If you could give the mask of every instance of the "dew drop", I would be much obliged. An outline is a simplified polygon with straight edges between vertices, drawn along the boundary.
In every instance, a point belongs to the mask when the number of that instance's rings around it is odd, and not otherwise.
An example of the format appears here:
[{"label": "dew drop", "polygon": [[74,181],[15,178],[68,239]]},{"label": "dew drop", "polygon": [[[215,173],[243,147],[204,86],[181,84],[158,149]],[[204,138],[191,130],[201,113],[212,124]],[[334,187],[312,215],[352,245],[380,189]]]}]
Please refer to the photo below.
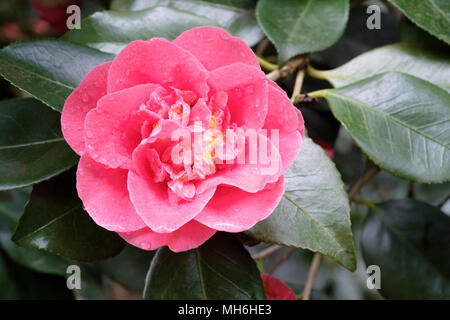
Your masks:
[{"label": "dew drop", "polygon": [[148,243],[142,242],[141,244],[140,242],[140,247],[145,250],[148,250],[150,246],[149,245]]},{"label": "dew drop", "polygon": [[86,103],[87,102],[89,101],[89,96],[85,93],[83,93],[82,96],[82,101]]}]

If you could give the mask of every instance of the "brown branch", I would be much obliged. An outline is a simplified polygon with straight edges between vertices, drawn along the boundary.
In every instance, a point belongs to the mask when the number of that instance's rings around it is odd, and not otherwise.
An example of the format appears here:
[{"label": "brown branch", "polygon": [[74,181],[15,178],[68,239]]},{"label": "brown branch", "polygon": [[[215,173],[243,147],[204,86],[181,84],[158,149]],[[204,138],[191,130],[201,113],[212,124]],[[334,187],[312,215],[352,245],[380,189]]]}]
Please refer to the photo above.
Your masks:
[{"label": "brown branch", "polygon": [[414,199],[415,199],[416,195],[415,189],[415,185],[414,182],[409,182],[408,193],[408,197]]},{"label": "brown branch", "polygon": [[353,8],[358,6],[363,2],[365,1],[363,0],[355,0],[351,1],[350,5],[350,9],[354,9]]},{"label": "brown branch", "polygon": [[290,60],[283,65],[280,70],[280,76],[283,77],[288,77],[292,75],[295,71],[295,70],[299,68],[302,69],[304,68],[308,65],[309,61],[309,56],[305,55],[304,55],[297,57]]},{"label": "brown branch", "polygon": [[258,45],[255,51],[255,54],[262,57],[269,44],[270,44],[270,40],[268,38],[264,38]]},{"label": "brown branch", "polygon": [[273,81],[277,81],[280,77],[280,72],[279,70],[275,70],[271,72],[267,74],[266,73],[267,78]]},{"label": "brown branch", "polygon": [[291,100],[294,104],[294,100],[295,102],[297,96],[300,95],[301,90],[302,88],[303,82],[305,75],[305,71],[304,69],[300,69],[297,74],[294,86],[293,92],[291,98]]},{"label": "brown branch", "polygon": [[365,173],[349,190],[348,193],[348,197],[350,201],[353,201],[356,196],[364,185],[369,181],[378,173],[380,169],[378,167],[374,166]]},{"label": "brown branch", "polygon": [[310,269],[309,270],[307,279],[304,290],[302,295],[302,299],[305,300],[309,300],[310,298],[311,293],[316,274],[320,264],[321,254],[318,252],[314,253],[314,254]]},{"label": "brown branch", "polygon": [[252,256],[253,259],[256,260],[260,259],[265,258],[275,252],[284,247],[280,246],[281,245],[273,245],[253,255]]}]

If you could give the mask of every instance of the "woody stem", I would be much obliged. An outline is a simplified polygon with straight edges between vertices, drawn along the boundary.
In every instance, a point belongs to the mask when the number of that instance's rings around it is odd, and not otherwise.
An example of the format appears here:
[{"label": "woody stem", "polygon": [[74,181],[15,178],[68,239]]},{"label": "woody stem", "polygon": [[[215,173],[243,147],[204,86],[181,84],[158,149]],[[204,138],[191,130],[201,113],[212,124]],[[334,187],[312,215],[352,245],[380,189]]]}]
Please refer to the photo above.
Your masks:
[{"label": "woody stem", "polygon": [[309,300],[311,294],[312,288],[318,268],[320,264],[321,254],[317,252],[314,254],[310,269],[308,275],[304,290],[302,295],[302,299],[305,300]]}]

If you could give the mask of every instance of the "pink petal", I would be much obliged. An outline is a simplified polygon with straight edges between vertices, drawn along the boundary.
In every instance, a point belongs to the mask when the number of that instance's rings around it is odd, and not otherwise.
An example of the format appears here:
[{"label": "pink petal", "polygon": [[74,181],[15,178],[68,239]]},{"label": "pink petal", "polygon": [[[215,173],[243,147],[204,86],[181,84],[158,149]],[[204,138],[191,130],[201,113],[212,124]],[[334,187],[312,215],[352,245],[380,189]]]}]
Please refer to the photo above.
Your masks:
[{"label": "pink petal", "polygon": [[177,142],[176,139],[172,141],[172,137],[176,137],[177,130],[182,130],[188,132],[187,129],[182,128],[177,122],[170,120],[163,119],[158,122],[158,125],[154,129],[150,136],[144,141],[142,141],[142,144],[145,144],[154,149],[162,156],[167,147]]},{"label": "pink petal", "polygon": [[239,38],[233,37],[223,29],[211,26],[204,26],[191,29],[184,32],[172,42],[190,52],[204,65],[207,70],[211,70],[237,62],[241,62],[255,67],[260,69],[258,61],[255,55],[245,42]]},{"label": "pink petal", "polygon": [[106,88],[108,72],[112,62],[108,62],[93,68],[83,79],[77,89],[73,91],[66,101],[63,108],[61,119],[61,126],[64,137],[73,150],[79,155],[83,155],[85,151],[85,147],[84,138],[85,134],[84,129],[84,123],[86,115],[91,109],[95,108],[98,100],[106,94]]},{"label": "pink petal", "polygon": [[281,93],[285,95],[286,97],[287,95],[287,93],[275,82],[271,80],[267,79],[268,85],[279,91]]},{"label": "pink petal", "polygon": [[208,128],[210,126],[211,116],[212,115],[211,111],[206,104],[206,103],[204,99],[199,99],[196,104],[192,107],[190,115],[190,124],[192,124],[197,121],[202,123],[202,127],[204,128]]},{"label": "pink petal", "polygon": [[114,60],[109,73],[108,92],[113,92],[138,85],[139,84],[152,83],[170,86],[183,90],[190,90],[196,93],[200,97],[207,97],[208,88],[206,81],[208,74],[203,66],[192,54],[164,39],[160,38],[153,38],[147,41],[133,41],[124,48]]},{"label": "pink petal", "polygon": [[133,245],[144,250],[155,250],[167,244],[169,241],[171,233],[159,233],[153,232],[149,227],[145,227],[141,229],[133,232],[118,233],[124,240]]},{"label": "pink petal", "polygon": [[[134,149],[142,140],[141,129],[143,123],[147,117],[132,117],[133,113],[138,111],[141,105],[147,101],[150,94],[159,86],[152,84],[146,84],[137,86],[107,95],[100,99],[97,104],[97,108],[90,111],[86,117],[85,126],[86,136],[85,141],[88,153],[94,160],[112,168],[131,168],[131,156]],[[151,119],[150,111],[146,111],[149,113],[148,118]]]},{"label": "pink petal", "polygon": [[215,234],[216,230],[207,227],[195,221],[190,221],[174,232],[168,233],[157,233],[148,228],[144,228],[135,232],[119,233],[122,238],[129,243],[144,250],[154,250],[167,244],[171,250],[175,252],[180,252],[189,250],[200,246]]},{"label": "pink petal", "polygon": [[166,174],[160,159],[159,155],[155,149],[149,147],[145,144],[140,144],[133,153],[133,164],[134,168],[138,173],[141,176],[150,181],[159,182],[164,181]]},{"label": "pink petal", "polygon": [[145,227],[145,224],[137,214],[129,198],[127,187],[127,171],[122,169],[114,169],[108,168],[94,161],[88,155],[83,155],[79,163],[77,173],[77,186],[78,194],[86,210],[94,221],[102,227],[112,231],[134,231]]},{"label": "pink petal", "polygon": [[269,86],[268,93],[268,111],[266,119],[265,118],[264,128],[277,128],[283,131],[292,131],[297,130],[298,124],[298,120],[295,108],[289,98],[279,90],[272,86]]},{"label": "pink petal", "polygon": [[131,200],[135,207],[139,215],[144,221],[153,231],[163,233],[173,232],[194,218],[205,206],[214,194],[215,188],[210,188],[203,193],[194,197],[192,201],[181,200],[178,204],[172,206],[169,197],[166,183],[157,183],[147,180],[131,170],[128,176],[128,189],[130,194]]},{"label": "pink petal", "polygon": [[267,300],[297,300],[296,296],[292,289],[286,284],[277,278],[272,276],[268,274],[262,274],[261,276],[266,295]]},{"label": "pink petal", "polygon": [[211,91],[210,96],[217,92],[224,91],[228,94],[228,105],[231,115],[231,122],[235,123],[239,126],[245,126],[249,128],[261,128],[267,115],[268,105],[268,84],[265,74],[258,68],[241,63],[236,63],[213,70],[210,74],[208,81]]},{"label": "pink petal", "polygon": [[169,241],[168,245],[170,249],[175,252],[179,252],[189,250],[193,248],[196,248],[201,245],[205,242],[216,233],[216,230],[207,227],[199,223],[194,220],[192,220],[171,234],[170,243]]},{"label": "pink petal", "polygon": [[[199,193],[214,187],[221,185],[235,186],[236,187],[250,193],[255,193],[265,188],[266,184],[276,182],[282,173],[282,160],[278,150],[266,136],[259,134],[257,140],[257,144],[246,142],[247,150],[244,164],[236,164],[237,159],[234,160],[235,164],[225,166],[219,171],[204,180],[199,181],[196,186]],[[264,160],[259,154],[261,144],[266,144],[269,157],[267,164],[262,161]],[[250,151],[256,156],[256,163],[250,163]]]},{"label": "pink petal", "polygon": [[303,140],[301,133],[299,131],[299,126],[304,132],[303,125],[303,119],[300,112],[293,105],[288,97],[283,92],[272,86],[269,86],[268,104],[269,108],[263,128],[268,129],[270,135],[270,129],[279,130],[279,144],[278,148],[282,159],[283,169],[283,173],[291,166],[298,154],[301,148]]},{"label": "pink petal", "polygon": [[224,186],[218,187],[214,196],[200,214],[194,219],[209,227],[220,231],[233,232],[241,232],[249,229],[258,222],[268,217],[274,210],[280,201],[284,191],[284,179],[282,175],[276,183],[268,185],[265,189],[256,193],[248,193],[237,188]]},{"label": "pink petal", "polygon": [[284,174],[293,163],[297,156],[300,151],[303,141],[301,134],[297,131],[286,132],[280,131],[279,142],[279,150],[282,160],[282,174]]}]

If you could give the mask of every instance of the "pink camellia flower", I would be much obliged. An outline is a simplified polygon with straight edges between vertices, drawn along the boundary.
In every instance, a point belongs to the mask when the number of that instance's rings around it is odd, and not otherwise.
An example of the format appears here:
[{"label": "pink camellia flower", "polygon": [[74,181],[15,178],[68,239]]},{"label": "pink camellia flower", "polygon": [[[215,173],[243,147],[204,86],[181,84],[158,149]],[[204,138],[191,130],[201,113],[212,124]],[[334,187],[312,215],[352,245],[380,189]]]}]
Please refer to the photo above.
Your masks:
[{"label": "pink camellia flower", "polygon": [[289,286],[279,279],[268,274],[262,274],[261,276],[267,300],[298,300],[294,292]]},{"label": "pink camellia flower", "polygon": [[[74,151],[81,156],[77,172],[77,190],[86,210],[98,225],[116,232],[128,242],[143,249],[152,250],[165,245],[176,252],[198,247],[217,231],[240,232],[248,229],[271,214],[279,202],[284,190],[283,174],[292,163],[300,150],[304,135],[304,127],[302,115],[292,104],[285,93],[261,71],[257,59],[249,47],[241,40],[216,27],[199,27],[187,31],[171,42],[161,38],[130,42],[114,60],[96,67],[87,74],[79,86],[67,99],[62,114],[62,130],[65,138]],[[263,157],[262,148],[266,151],[269,161]]]}]

